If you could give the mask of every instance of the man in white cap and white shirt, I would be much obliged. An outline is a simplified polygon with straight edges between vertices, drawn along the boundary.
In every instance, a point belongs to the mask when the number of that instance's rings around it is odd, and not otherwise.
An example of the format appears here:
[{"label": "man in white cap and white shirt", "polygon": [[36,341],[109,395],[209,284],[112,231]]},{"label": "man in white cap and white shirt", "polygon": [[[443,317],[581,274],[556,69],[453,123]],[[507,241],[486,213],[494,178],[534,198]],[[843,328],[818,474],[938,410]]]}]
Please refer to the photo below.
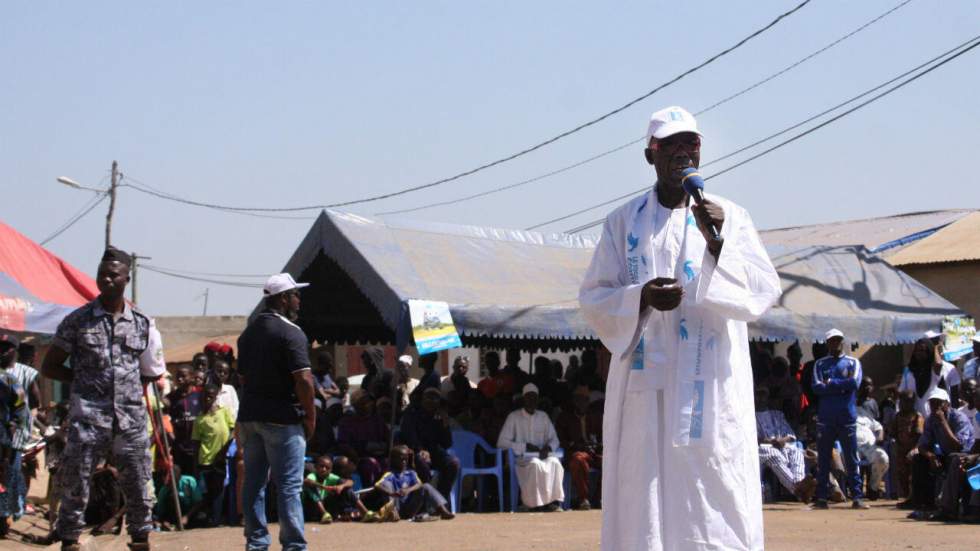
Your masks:
[{"label": "man in white cap and white shirt", "polygon": [[763,550],[763,524],[754,409],[752,376],[746,322],[759,318],[781,295],[779,278],[747,212],[740,206],[711,194],[699,205],[683,189],[684,170],[699,166],[702,136],[692,115],[680,107],[669,107],[651,115],[644,158],[656,171],[657,180],[651,191],[610,213],[579,294],[582,312],[612,356],[606,388],[603,434],[602,550]]},{"label": "man in white cap and white shirt", "polygon": [[242,496],[247,551],[267,550],[272,542],[266,523],[265,488],[270,478],[278,487],[279,539],[284,551],[301,551],[306,549],[303,509],[300,496],[303,481],[305,444],[315,433],[314,385],[308,352],[309,342],[301,328],[295,324],[300,310],[300,289],[309,285],[296,282],[289,273],[271,275],[263,289],[266,309],[253,318],[238,340],[239,368],[242,378],[242,392],[238,421],[240,442],[243,447],[245,469]]},{"label": "man in white cap and white shirt", "polygon": [[523,405],[522,409],[511,412],[505,421],[497,441],[497,447],[511,449],[517,458],[516,468],[522,503],[526,508],[550,511],[557,511],[564,500],[563,481],[564,471],[560,460],[552,453],[559,448],[559,441],[555,427],[546,413],[538,410],[538,388],[532,382],[523,387]]},{"label": "man in white cap and white shirt", "polygon": [[836,328],[826,332],[825,337],[829,355],[818,360],[814,365],[812,386],[816,394],[820,396],[817,415],[818,447],[818,482],[816,498],[813,508],[827,510],[831,460],[835,440],[840,442],[847,475],[846,479],[854,509],[868,509],[863,500],[863,480],[860,473],[857,440],[857,391],[863,376],[860,360],[844,354],[844,334]]}]

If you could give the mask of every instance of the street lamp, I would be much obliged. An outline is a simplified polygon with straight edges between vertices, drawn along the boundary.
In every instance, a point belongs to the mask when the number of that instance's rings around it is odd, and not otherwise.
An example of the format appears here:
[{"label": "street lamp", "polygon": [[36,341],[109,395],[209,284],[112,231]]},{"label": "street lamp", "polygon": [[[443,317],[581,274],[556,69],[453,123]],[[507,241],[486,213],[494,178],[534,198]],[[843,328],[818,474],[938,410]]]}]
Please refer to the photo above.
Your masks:
[{"label": "street lamp", "polygon": [[111,182],[110,187],[106,190],[99,189],[83,186],[71,178],[64,176],[57,177],[56,181],[62,184],[73,188],[101,193],[108,193],[110,197],[110,201],[109,210],[106,219],[105,242],[107,248],[110,244],[112,218],[115,208],[116,196],[116,192],[118,185],[118,163],[113,160],[111,172]]},{"label": "street lamp", "polygon": [[64,176],[59,176],[56,180],[61,183],[70,187],[78,189],[82,189],[82,186],[76,182],[72,179]]},{"label": "street lamp", "polygon": [[[115,206],[116,192],[118,185],[118,177],[117,162],[114,161],[112,165],[112,175],[111,184],[108,189],[99,189],[83,186],[76,181],[68,177],[64,176],[57,177],[56,181],[71,188],[96,192],[102,194],[108,194],[110,197],[110,204],[108,213],[106,219],[106,231],[105,244],[107,248],[110,244],[111,226],[113,213]],[[132,254],[132,265],[130,265],[132,302],[137,303],[137,266],[139,260],[150,260],[152,257],[140,256],[133,252]],[[204,310],[206,316],[207,308],[207,297],[205,294],[205,305]]]}]

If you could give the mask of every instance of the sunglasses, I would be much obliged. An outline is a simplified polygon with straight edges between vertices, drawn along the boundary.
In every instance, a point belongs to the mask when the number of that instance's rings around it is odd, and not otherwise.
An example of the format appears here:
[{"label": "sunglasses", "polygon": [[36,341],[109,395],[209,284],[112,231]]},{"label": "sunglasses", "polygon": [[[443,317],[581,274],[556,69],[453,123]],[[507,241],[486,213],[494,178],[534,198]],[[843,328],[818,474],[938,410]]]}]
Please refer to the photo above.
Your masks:
[{"label": "sunglasses", "polygon": [[669,137],[656,141],[651,144],[650,148],[656,151],[663,152],[673,152],[682,149],[689,153],[698,153],[701,148],[701,140],[698,136],[679,138]]}]

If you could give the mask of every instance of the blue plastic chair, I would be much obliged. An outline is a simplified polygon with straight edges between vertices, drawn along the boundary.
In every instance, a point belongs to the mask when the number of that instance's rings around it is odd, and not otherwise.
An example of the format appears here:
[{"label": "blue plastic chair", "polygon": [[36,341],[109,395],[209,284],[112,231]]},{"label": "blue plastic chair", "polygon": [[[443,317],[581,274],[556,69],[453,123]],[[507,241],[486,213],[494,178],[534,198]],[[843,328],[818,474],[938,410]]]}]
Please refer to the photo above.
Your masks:
[{"label": "blue plastic chair", "polygon": [[[499,512],[503,512],[503,463],[502,450],[491,446],[477,434],[463,430],[453,430],[452,434],[453,440],[452,452],[458,459],[460,463],[459,475],[454,490],[455,495],[461,495],[463,479],[468,476],[478,476],[478,511],[483,512],[484,506],[483,477],[488,476],[495,476],[497,481]],[[475,457],[477,447],[495,458],[491,467],[477,467]]]},{"label": "blue plastic chair", "polygon": [[971,488],[975,491],[980,491],[980,465],[976,465],[966,471],[967,480]]}]

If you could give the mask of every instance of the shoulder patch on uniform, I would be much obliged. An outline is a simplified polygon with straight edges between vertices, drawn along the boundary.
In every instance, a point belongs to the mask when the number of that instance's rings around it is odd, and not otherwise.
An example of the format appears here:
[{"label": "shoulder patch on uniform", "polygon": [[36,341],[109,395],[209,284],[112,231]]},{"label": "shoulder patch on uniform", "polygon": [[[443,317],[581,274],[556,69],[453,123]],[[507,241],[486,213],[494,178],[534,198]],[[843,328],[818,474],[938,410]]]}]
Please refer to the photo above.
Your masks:
[{"label": "shoulder patch on uniform", "polygon": [[131,311],[134,315],[134,316],[138,316],[142,318],[149,324],[153,321],[150,316],[144,313],[136,307],[131,305],[130,307]]}]

